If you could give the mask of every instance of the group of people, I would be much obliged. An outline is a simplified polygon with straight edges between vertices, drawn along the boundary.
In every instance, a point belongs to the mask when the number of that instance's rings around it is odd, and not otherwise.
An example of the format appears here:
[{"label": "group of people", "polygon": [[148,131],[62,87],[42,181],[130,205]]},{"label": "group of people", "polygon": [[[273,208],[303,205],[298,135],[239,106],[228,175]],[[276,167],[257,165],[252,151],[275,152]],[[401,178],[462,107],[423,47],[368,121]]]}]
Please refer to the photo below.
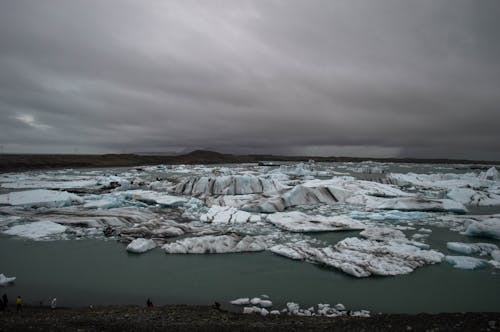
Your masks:
[{"label": "group of people", "polygon": [[[8,306],[8,298],[6,294],[3,294],[0,300],[0,311],[9,311]],[[18,296],[16,300],[16,311],[18,312],[22,311],[22,304],[23,304],[21,296]]]}]

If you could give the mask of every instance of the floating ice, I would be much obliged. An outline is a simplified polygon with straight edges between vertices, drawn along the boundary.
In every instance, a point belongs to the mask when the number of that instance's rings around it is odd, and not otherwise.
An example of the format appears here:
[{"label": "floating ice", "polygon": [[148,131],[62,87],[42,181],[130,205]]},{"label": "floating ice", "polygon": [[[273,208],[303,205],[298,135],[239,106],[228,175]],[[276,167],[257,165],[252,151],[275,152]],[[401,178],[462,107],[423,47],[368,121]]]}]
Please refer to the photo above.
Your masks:
[{"label": "floating ice", "polygon": [[16,277],[8,277],[6,276],[2,273],[0,273],[0,286],[6,286],[11,283],[13,283],[16,279]]},{"label": "floating ice", "polygon": [[233,207],[213,205],[205,214],[201,215],[200,220],[203,222],[209,222],[213,224],[232,224],[230,223],[240,224],[250,222],[257,222],[261,220],[260,215],[254,215],[248,212],[239,210]]},{"label": "floating ice", "polygon": [[[425,250],[418,246],[413,242],[400,237],[397,233],[392,235],[392,239],[383,241],[369,240],[365,240],[357,238],[347,238],[339,242],[334,247],[315,248],[303,243],[272,246],[269,250],[280,255],[294,259],[306,260],[306,261],[336,268],[344,272],[357,277],[367,277],[371,275],[380,275],[384,276],[391,275],[406,274],[411,272],[415,269],[426,264],[433,264],[441,262],[445,255],[433,250]],[[380,235],[382,232],[373,230],[364,234],[371,236],[376,233]]]},{"label": "floating ice", "polygon": [[487,180],[498,181],[500,178],[498,170],[494,167],[490,167],[486,172],[482,172],[479,174],[479,178]]},{"label": "floating ice", "polygon": [[292,211],[290,212],[280,212],[268,215],[267,220],[271,223],[283,229],[293,232],[318,232],[329,231],[352,230],[358,230],[366,228],[363,224],[346,216],[333,216],[329,217],[318,215],[313,216],[297,211]]},{"label": "floating ice", "polygon": [[38,221],[14,226],[3,232],[6,234],[18,236],[38,240],[51,236],[65,232],[67,228],[66,227],[50,221]]},{"label": "floating ice", "polygon": [[492,193],[474,190],[469,188],[454,188],[447,193],[447,197],[453,200],[467,205],[486,206],[493,206],[500,205],[500,195]]},{"label": "floating ice", "polygon": [[454,268],[463,269],[468,269],[470,270],[482,268],[488,266],[487,261],[480,259],[472,257],[464,256],[446,256],[445,258],[447,262],[453,266]]},{"label": "floating ice", "polygon": [[129,244],[126,249],[127,251],[135,253],[143,253],[150,250],[155,248],[156,247],[156,243],[152,240],[150,239],[138,238],[129,243]]},{"label": "floating ice", "polygon": [[483,256],[487,255],[496,250],[498,250],[498,246],[494,244],[486,243],[469,243],[451,242],[447,242],[447,248],[453,251],[465,254],[478,254]]},{"label": "floating ice", "polygon": [[31,207],[60,207],[72,205],[76,203],[82,203],[83,199],[76,195],[63,191],[58,191],[42,189],[38,189],[34,190],[22,191],[0,195],[0,204]]},{"label": "floating ice", "polygon": [[366,219],[376,221],[386,221],[384,220],[393,221],[419,220],[427,219],[430,215],[430,214],[426,212],[416,211],[407,211],[391,210],[386,211],[374,212],[353,211],[350,213],[350,217],[361,220]]},{"label": "floating ice", "polygon": [[236,305],[246,305],[250,303],[250,299],[248,298],[240,298],[238,299],[237,299],[230,301],[231,304]]},{"label": "floating ice", "polygon": [[287,187],[277,181],[272,179],[268,179],[251,175],[232,175],[228,176],[204,177],[193,177],[178,184],[175,190],[178,194],[195,195],[203,194],[214,195],[240,195],[256,193],[268,193],[277,192]]},{"label": "floating ice", "polygon": [[389,210],[412,211],[446,212],[465,213],[468,211],[463,204],[449,199],[429,199],[421,197],[408,197],[406,198],[380,199],[371,201],[367,206],[368,208],[377,209]]},{"label": "floating ice", "polygon": [[496,217],[492,217],[481,221],[474,221],[470,224],[468,226],[463,234],[470,236],[477,236],[488,237],[496,239],[500,239],[500,218]]},{"label": "floating ice", "polygon": [[145,203],[152,204],[158,204],[162,206],[169,207],[173,207],[180,206],[187,202],[187,199],[182,197],[169,195],[153,191],[139,190],[132,190],[126,191],[120,194]]},{"label": "floating ice", "polygon": [[165,244],[162,248],[166,253],[177,254],[199,254],[220,253],[243,252],[262,251],[266,249],[270,246],[268,236],[241,236],[234,234],[230,235],[223,235],[217,236],[211,235],[189,238],[188,238]]}]

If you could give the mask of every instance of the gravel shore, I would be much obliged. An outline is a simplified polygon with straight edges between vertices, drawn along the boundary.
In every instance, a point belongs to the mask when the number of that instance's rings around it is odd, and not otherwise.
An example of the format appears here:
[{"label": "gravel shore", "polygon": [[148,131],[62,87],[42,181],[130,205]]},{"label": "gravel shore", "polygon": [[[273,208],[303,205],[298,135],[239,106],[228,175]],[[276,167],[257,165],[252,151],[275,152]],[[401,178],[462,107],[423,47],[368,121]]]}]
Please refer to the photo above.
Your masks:
[{"label": "gravel shore", "polygon": [[261,330],[284,331],[434,331],[500,331],[500,313],[458,313],[409,315],[399,314],[380,314],[367,318],[342,317],[338,318],[314,317],[269,316],[247,315],[231,312],[219,311],[207,306],[170,305],[161,307],[149,308],[134,306],[108,306],[89,308],[59,308],[54,310],[47,308],[24,308],[22,312],[16,313],[14,308],[10,308],[10,312],[0,312],[0,331],[143,331],[255,331]]}]

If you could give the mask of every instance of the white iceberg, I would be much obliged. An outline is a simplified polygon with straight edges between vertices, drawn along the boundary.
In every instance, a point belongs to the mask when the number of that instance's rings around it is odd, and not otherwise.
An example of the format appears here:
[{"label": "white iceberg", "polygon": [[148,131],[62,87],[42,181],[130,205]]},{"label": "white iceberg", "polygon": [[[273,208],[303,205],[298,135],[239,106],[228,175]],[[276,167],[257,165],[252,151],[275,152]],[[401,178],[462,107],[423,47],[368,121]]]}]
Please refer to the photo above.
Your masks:
[{"label": "white iceberg", "polygon": [[390,210],[411,211],[447,212],[464,213],[468,211],[462,203],[447,199],[431,199],[420,197],[406,197],[404,198],[380,199],[370,201],[367,205],[368,208],[375,209]]},{"label": "white iceberg", "polygon": [[6,276],[2,273],[0,273],[0,286],[6,286],[11,283],[13,283],[16,279],[16,277],[8,277]]},{"label": "white iceberg", "polygon": [[248,298],[240,298],[230,301],[231,304],[236,305],[248,305],[250,303],[250,299]]},{"label": "white iceberg", "polygon": [[480,191],[468,188],[454,188],[447,192],[447,197],[453,200],[467,205],[484,206],[493,206],[500,205],[500,195],[488,192]]},{"label": "white iceberg", "polygon": [[224,175],[226,176],[206,177],[196,177],[185,180],[178,184],[175,190],[178,194],[193,195],[198,195],[202,194],[211,195],[241,195],[257,193],[270,193],[277,192],[287,187],[281,183],[273,179],[268,179],[251,175]]},{"label": "white iceberg", "polygon": [[43,239],[47,237],[66,232],[67,227],[61,225],[50,221],[37,221],[33,222],[14,226],[4,231],[5,234],[18,236],[32,239],[37,240]]},{"label": "white iceberg", "polygon": [[166,253],[173,254],[198,254],[221,253],[246,252],[262,251],[267,249],[270,245],[268,236],[241,236],[234,234],[230,235],[219,235],[221,236],[210,235],[188,238],[183,239],[163,245],[162,249],[164,249]]},{"label": "white iceberg", "polygon": [[487,261],[480,259],[472,257],[464,256],[445,256],[446,262],[447,262],[453,266],[455,268],[462,269],[466,269],[470,270],[482,268],[488,266]]},{"label": "white iceberg", "polygon": [[42,189],[37,189],[35,190],[21,191],[0,195],[0,204],[8,205],[32,207],[61,207],[68,206],[79,203],[83,203],[83,199],[77,195],[63,191],[59,191]]},{"label": "white iceberg", "polygon": [[357,238],[347,238],[337,243],[336,245],[322,248],[314,248],[305,243],[300,243],[274,246],[269,249],[271,252],[294,259],[298,259],[327,266],[333,267],[356,277],[367,277],[373,275],[379,275],[384,276],[406,274],[411,272],[417,268],[426,264],[433,264],[440,263],[443,259],[445,255],[433,250],[426,250],[417,245],[413,242],[400,237],[399,235],[392,236],[397,238],[383,241],[371,240],[365,240]]},{"label": "white iceberg", "polygon": [[488,237],[496,239],[500,239],[500,218],[496,217],[492,217],[481,221],[474,221],[470,223],[463,234],[470,236],[475,236]]},{"label": "white iceberg", "polygon": [[239,210],[233,207],[225,206],[212,205],[210,209],[204,214],[200,215],[200,221],[215,224],[240,224],[250,222],[257,222],[261,220],[260,215],[255,215],[245,211]]},{"label": "white iceberg", "polygon": [[465,254],[476,254],[484,256],[489,254],[496,250],[498,250],[498,246],[494,244],[488,243],[469,243],[451,242],[447,242],[447,248],[453,251]]},{"label": "white iceberg", "polygon": [[319,215],[310,215],[297,211],[293,211],[289,212],[280,212],[268,215],[267,220],[274,225],[280,228],[293,232],[321,232],[330,231],[353,230],[360,230],[366,228],[363,224],[345,215],[328,217]]},{"label": "white iceberg", "polygon": [[152,240],[150,239],[138,238],[129,243],[126,249],[128,251],[134,253],[143,253],[150,250],[155,248],[156,247],[156,243]]},{"label": "white iceberg", "polygon": [[498,170],[494,167],[490,167],[486,172],[482,172],[479,174],[479,178],[486,180],[498,181],[500,178]]},{"label": "white iceberg", "polygon": [[182,197],[169,195],[153,191],[139,190],[132,190],[126,191],[120,193],[120,194],[142,202],[150,204],[156,204],[167,207],[175,207],[180,206],[186,203],[188,200]]}]

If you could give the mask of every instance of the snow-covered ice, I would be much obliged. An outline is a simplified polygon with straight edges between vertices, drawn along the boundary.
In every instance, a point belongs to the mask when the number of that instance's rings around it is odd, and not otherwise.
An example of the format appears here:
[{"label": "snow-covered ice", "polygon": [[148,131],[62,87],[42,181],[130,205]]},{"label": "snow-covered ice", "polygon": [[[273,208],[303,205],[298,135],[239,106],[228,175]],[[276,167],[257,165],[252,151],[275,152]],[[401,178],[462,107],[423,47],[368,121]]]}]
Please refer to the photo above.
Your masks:
[{"label": "snow-covered ice", "polygon": [[138,239],[134,239],[131,243],[129,243],[126,249],[127,251],[135,253],[143,253],[150,250],[155,248],[156,247],[156,243],[152,240],[151,239],[137,238]]},{"label": "snow-covered ice", "polygon": [[472,270],[486,267],[488,264],[486,260],[480,259],[474,257],[464,256],[445,256],[446,262],[447,262],[453,266],[454,268]]},{"label": "snow-covered ice", "polygon": [[16,277],[8,277],[6,276],[2,273],[0,273],[0,286],[7,286],[9,284],[13,283],[16,279]]},{"label": "snow-covered ice", "polygon": [[270,246],[269,239],[267,236],[239,236],[235,234],[230,235],[222,235],[218,236],[212,235],[188,238],[183,239],[163,245],[162,248],[166,253],[173,254],[198,254],[221,253],[244,252],[262,251],[266,249]]},{"label": "snow-covered ice", "polygon": [[365,228],[365,225],[345,215],[328,217],[319,215],[310,215],[297,211],[293,211],[289,212],[280,212],[271,214],[266,217],[268,221],[278,227],[293,232],[319,232],[330,231],[353,230],[360,230]]},{"label": "snow-covered ice", "polygon": [[6,234],[29,238],[35,240],[39,240],[51,236],[62,233],[66,231],[67,227],[61,225],[50,221],[38,221],[24,224],[16,225],[3,232]]},{"label": "snow-covered ice", "polygon": [[474,221],[468,225],[464,233],[465,235],[472,236],[476,236],[487,237],[496,239],[500,239],[500,217],[492,217],[482,220],[484,221]]},{"label": "snow-covered ice", "polygon": [[35,190],[21,191],[0,195],[0,204],[31,207],[59,207],[68,206],[73,204],[82,203],[83,199],[77,195],[63,191],[59,191],[42,189],[37,189]]},{"label": "snow-covered ice", "polygon": [[489,255],[492,251],[498,250],[498,246],[494,244],[486,243],[469,243],[451,242],[447,242],[447,248],[453,251],[465,254],[476,254],[484,256],[485,255]]}]

